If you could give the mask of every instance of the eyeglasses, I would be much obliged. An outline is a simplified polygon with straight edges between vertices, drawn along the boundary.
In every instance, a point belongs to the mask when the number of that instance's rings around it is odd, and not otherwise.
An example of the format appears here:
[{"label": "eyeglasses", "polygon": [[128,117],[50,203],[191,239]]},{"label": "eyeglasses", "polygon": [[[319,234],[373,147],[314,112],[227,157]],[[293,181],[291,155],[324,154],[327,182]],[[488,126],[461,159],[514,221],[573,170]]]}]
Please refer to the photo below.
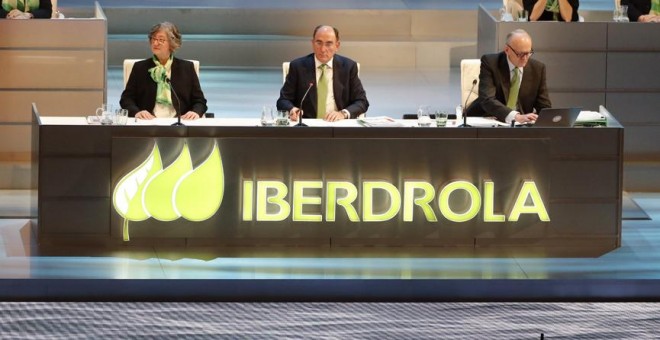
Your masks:
[{"label": "eyeglasses", "polygon": [[150,38],[151,43],[156,43],[156,42],[160,44],[164,44],[169,41],[165,39],[153,38],[154,37]]},{"label": "eyeglasses", "polygon": [[531,57],[534,53],[533,49],[531,50],[532,51],[519,53],[508,44],[506,44],[513,52],[517,57],[521,59],[525,57]]}]

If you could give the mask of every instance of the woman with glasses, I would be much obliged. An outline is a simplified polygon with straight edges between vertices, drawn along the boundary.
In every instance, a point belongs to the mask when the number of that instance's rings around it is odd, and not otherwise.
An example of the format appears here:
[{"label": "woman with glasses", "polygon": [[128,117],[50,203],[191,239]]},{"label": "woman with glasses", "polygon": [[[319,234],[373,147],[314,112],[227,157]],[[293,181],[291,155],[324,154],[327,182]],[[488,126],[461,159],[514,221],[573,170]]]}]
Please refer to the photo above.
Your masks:
[{"label": "woman with glasses", "polygon": [[46,19],[51,18],[52,12],[52,4],[50,0],[2,0],[0,11],[0,18],[13,19],[31,19],[35,18],[40,19]]},{"label": "woman with glasses", "polygon": [[494,54],[487,54],[482,57],[479,78],[479,97],[468,107],[466,112],[468,116],[492,116],[503,122],[509,123],[532,123],[536,120],[541,109],[551,107],[546,82],[546,71],[545,66],[542,62],[532,59],[533,51],[531,38],[526,31],[519,29],[507,34],[506,43],[502,52]]},{"label": "woman with glasses", "polygon": [[196,119],[201,117],[207,110],[206,100],[192,62],[174,57],[174,53],[181,45],[181,35],[178,29],[173,23],[163,22],[152,27],[148,36],[153,57],[135,63],[121,97],[120,103],[121,107],[128,110],[129,116],[141,119],[170,118],[180,115],[182,119]]},{"label": "woman with glasses", "polygon": [[529,21],[564,21],[566,22],[579,20],[578,10],[579,4],[579,0],[523,0],[523,8],[529,12]]}]

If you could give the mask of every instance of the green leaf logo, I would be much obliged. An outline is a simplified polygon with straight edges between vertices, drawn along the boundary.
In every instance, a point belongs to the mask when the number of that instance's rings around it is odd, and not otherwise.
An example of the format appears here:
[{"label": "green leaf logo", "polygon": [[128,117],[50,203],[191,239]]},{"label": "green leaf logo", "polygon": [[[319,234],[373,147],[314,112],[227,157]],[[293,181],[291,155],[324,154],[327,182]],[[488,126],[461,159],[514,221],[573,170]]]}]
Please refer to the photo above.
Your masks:
[{"label": "green leaf logo", "polygon": [[190,221],[198,222],[211,218],[218,210],[222,202],[224,191],[224,172],[219,148],[216,141],[209,156],[194,170],[188,143],[184,144],[181,152],[175,161],[164,169],[162,163],[160,152],[157,143],[148,158],[139,166],[123,177],[116,186],[113,195],[113,204],[117,212],[124,218],[123,231],[123,241],[129,241],[129,234],[128,221],[142,221],[152,217],[160,221],[172,221],[182,217]]},{"label": "green leaf logo", "polygon": [[218,145],[215,143],[212,151],[207,159],[198,167],[195,170],[185,174],[177,183],[174,190],[174,206],[177,213],[186,219],[192,221],[202,221],[211,217],[216,213],[220,206],[223,198],[224,190],[224,173]]},{"label": "green leaf logo", "polygon": [[143,192],[145,187],[149,180],[162,170],[162,162],[160,152],[156,143],[151,153],[143,163],[123,177],[115,187],[113,195],[113,205],[118,214],[124,218],[123,228],[124,240],[128,242],[128,221],[143,221],[150,217],[149,213],[145,210],[142,202]]},{"label": "green leaf logo", "polygon": [[175,209],[173,200],[175,187],[178,181],[187,173],[192,171],[193,167],[187,143],[184,143],[183,149],[175,161],[166,168],[155,175],[148,181],[144,190],[143,197],[144,206],[148,213],[154,218],[160,221],[173,221],[181,216]]}]

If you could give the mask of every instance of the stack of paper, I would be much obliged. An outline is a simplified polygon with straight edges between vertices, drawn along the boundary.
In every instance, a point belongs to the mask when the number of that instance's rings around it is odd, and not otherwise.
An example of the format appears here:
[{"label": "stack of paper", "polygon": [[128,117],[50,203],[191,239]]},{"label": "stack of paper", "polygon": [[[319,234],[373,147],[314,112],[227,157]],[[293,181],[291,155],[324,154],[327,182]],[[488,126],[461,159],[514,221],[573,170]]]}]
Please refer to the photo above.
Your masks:
[{"label": "stack of paper", "polygon": [[379,116],[375,117],[366,117],[358,118],[358,121],[361,125],[369,127],[403,127],[404,125],[390,117],[384,116]]}]

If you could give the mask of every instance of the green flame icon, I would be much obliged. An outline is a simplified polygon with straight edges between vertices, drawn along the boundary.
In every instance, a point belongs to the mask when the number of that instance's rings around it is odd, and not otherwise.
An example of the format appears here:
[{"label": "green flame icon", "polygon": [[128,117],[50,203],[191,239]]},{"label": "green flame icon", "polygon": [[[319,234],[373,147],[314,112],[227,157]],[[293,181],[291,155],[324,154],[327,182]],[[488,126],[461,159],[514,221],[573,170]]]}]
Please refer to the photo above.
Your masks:
[{"label": "green flame icon", "polygon": [[172,221],[182,217],[190,221],[203,221],[213,216],[219,208],[222,202],[224,191],[224,173],[219,148],[216,142],[208,157],[194,170],[188,145],[184,143],[183,149],[175,161],[164,169],[157,144],[143,163],[123,177],[116,186],[113,195],[113,205],[120,216],[124,218],[123,229],[123,241],[129,241],[128,221],[142,221],[151,217],[160,221]]}]

